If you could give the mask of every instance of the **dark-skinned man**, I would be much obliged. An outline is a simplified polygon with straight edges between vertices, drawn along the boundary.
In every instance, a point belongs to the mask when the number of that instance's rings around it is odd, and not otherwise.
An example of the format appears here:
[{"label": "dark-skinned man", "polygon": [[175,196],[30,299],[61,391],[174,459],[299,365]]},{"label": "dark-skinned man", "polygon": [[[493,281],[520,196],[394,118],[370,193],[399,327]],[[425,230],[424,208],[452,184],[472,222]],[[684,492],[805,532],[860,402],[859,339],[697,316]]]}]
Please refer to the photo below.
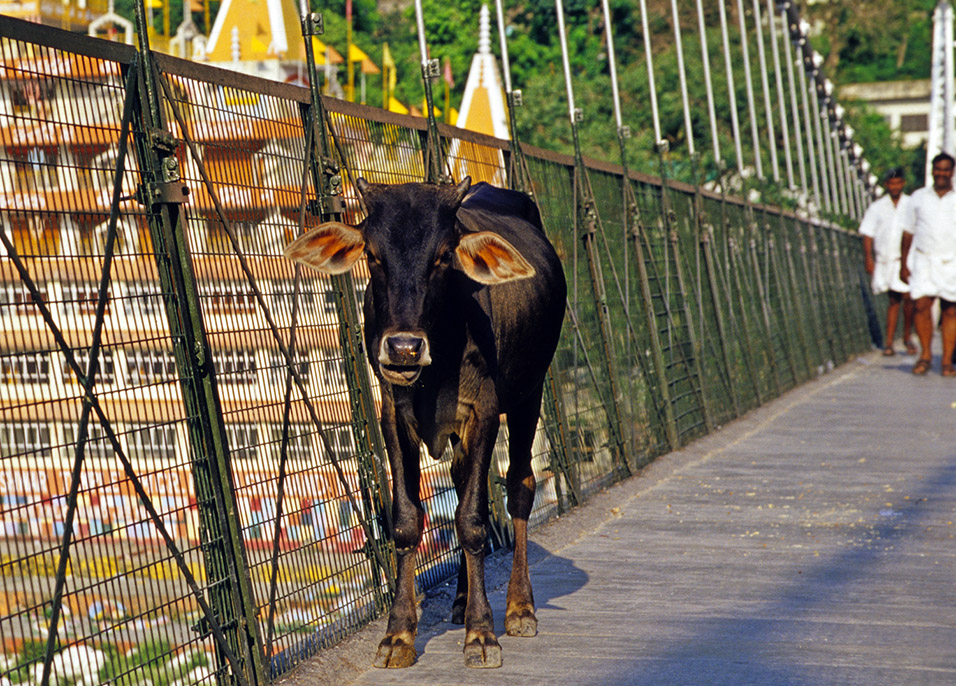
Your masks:
[{"label": "dark-skinned man", "polygon": [[918,351],[911,339],[913,325],[914,303],[909,294],[909,286],[900,279],[900,265],[902,230],[901,218],[904,214],[910,197],[903,192],[905,184],[905,175],[902,168],[898,167],[889,171],[884,177],[885,195],[870,205],[863,217],[859,231],[862,236],[866,271],[871,277],[872,290],[874,294],[888,293],[888,303],[883,354],[888,357],[894,354],[893,343],[901,308],[903,313],[903,342],[909,355],[914,355]]},{"label": "dark-skinned man", "polygon": [[[933,184],[915,191],[902,218],[903,229],[900,276],[910,287],[910,293],[915,303],[914,325],[922,348],[912,373],[923,376],[931,367],[931,344],[934,325],[931,311],[934,300],[939,297],[941,310],[942,362],[941,372],[943,376],[956,376],[956,368],[953,363],[953,354],[956,347],[956,192],[953,188],[954,158],[946,153],[940,153],[932,159]],[[912,262],[907,262],[912,252]]]}]

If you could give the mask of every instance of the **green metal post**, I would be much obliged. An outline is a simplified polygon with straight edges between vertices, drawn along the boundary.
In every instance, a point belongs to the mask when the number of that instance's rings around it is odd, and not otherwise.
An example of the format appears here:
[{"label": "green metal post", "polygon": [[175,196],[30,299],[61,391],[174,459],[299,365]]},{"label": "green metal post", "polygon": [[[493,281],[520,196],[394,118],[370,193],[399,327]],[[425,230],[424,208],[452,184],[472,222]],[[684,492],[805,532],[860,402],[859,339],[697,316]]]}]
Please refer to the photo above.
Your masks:
[{"label": "green metal post", "polygon": [[575,225],[580,229],[589,269],[592,291],[594,296],[608,381],[608,394],[606,404],[616,459],[625,473],[630,475],[631,471],[622,430],[623,424],[620,409],[620,396],[618,388],[618,379],[612,342],[613,338],[603,275],[595,237],[599,227],[596,205],[581,151],[576,120],[571,124],[575,153],[574,173],[576,192],[576,208]]},{"label": "green metal post", "polygon": [[[688,305],[688,296],[687,281],[683,264],[679,233],[676,229],[676,214],[671,208],[669,212],[671,224],[670,238],[672,246],[676,273],[681,301],[684,305],[687,333],[693,354],[695,375],[697,379],[697,383],[694,389],[702,412],[706,429],[709,434],[713,429],[713,425],[708,394],[703,372],[702,357],[702,350],[699,338],[696,332],[694,318]],[[700,236],[696,224],[696,211],[692,208],[695,236]],[[699,242],[695,239],[695,246]],[[699,318],[698,322],[703,325]]]},{"label": "green metal post", "polygon": [[[713,425],[704,387],[704,381],[700,358],[700,350],[690,310],[687,306],[686,284],[681,263],[680,241],[676,226],[676,213],[671,202],[664,155],[667,150],[666,146],[660,143],[655,146],[657,152],[659,170],[661,181],[662,215],[664,230],[672,247],[680,300],[683,306],[689,341],[694,352],[694,360],[692,377],[696,378],[696,384],[692,383],[694,392],[697,396],[707,432],[712,431]],[[689,372],[692,365],[688,365]]]},{"label": "green metal post", "polygon": [[[358,479],[366,518],[378,524],[378,538],[367,540],[365,553],[376,575],[389,579],[394,578],[394,568],[381,568],[379,561],[395,562],[391,553],[391,498],[384,458],[385,450],[372,394],[372,383],[364,357],[364,345],[354,278],[351,273],[331,277],[338,327],[339,343],[345,358],[345,373],[351,411],[351,427],[358,446]],[[342,197],[343,184],[341,164],[334,156],[329,134],[330,125],[321,94],[312,49],[306,49],[310,89],[310,107],[303,114],[304,125],[311,133],[312,148],[308,151],[312,181],[317,193],[317,213],[323,221],[342,221],[344,212]],[[308,47],[312,37],[323,34],[324,24],[321,13],[313,12],[303,16],[302,31]],[[389,599],[377,596],[378,611],[383,611]]]},{"label": "green metal post", "polygon": [[427,50],[422,6],[420,1],[416,0],[415,9],[419,44],[422,57],[421,65],[425,99],[427,127],[427,134],[424,148],[425,152],[425,181],[431,183],[451,183],[452,179],[445,171],[445,160],[435,115],[432,81],[441,78],[440,60],[436,59],[426,59]]},{"label": "green metal post", "polygon": [[718,281],[716,277],[712,243],[713,239],[713,227],[709,224],[704,224],[700,233],[701,250],[704,258],[704,265],[711,295],[712,305],[714,309],[719,342],[727,379],[729,394],[733,403],[734,415],[741,416],[741,409],[739,391],[736,379],[736,375],[728,347],[729,335],[724,318],[719,292]]},{"label": "green metal post", "polygon": [[[831,276],[833,272],[832,252],[829,246],[829,237],[826,233],[822,236],[816,236],[826,230],[815,226],[814,237],[814,250],[816,257],[814,261],[815,283],[817,290],[818,301],[822,305],[824,330],[823,334],[830,342],[830,352],[833,364],[840,364],[844,359],[842,337],[839,333],[839,326],[838,317],[833,307],[833,285]],[[825,243],[821,249],[820,242]],[[821,266],[821,260],[826,263]]]},{"label": "green metal post", "polygon": [[777,252],[778,257],[778,267],[785,275],[783,282],[787,297],[795,323],[798,343],[804,364],[803,373],[796,377],[795,381],[805,381],[812,377],[813,366],[811,362],[806,331],[806,316],[803,300],[800,296],[796,280],[795,267],[793,262],[791,232],[784,217],[781,213],[780,221],[783,243],[783,253]]},{"label": "green metal post", "polygon": [[747,368],[751,369],[750,378],[758,405],[762,405],[764,400],[757,374],[759,367],[751,343],[750,327],[748,323],[748,304],[745,298],[745,293],[741,273],[744,267],[737,259],[741,249],[737,246],[738,240],[731,239],[730,249],[730,263],[729,267],[737,293],[738,299],[737,306],[740,312],[742,331],[741,340],[743,344]]},{"label": "green metal post", "polygon": [[[731,234],[731,221],[729,216],[726,184],[722,179],[720,185],[721,191],[720,204],[723,259],[712,260],[715,276],[724,275],[723,279],[726,308],[734,337],[740,344],[744,367],[744,374],[753,388],[759,405],[761,401],[761,395],[756,375],[757,371],[746,323],[746,308],[741,296],[736,304],[733,298],[733,290],[735,285],[740,295],[740,280],[735,258],[737,243]],[[742,320],[739,325],[735,312],[739,309]],[[727,170],[721,161],[720,166],[721,174],[725,174]],[[742,388],[737,384],[738,396],[742,395]]]},{"label": "green metal post", "polygon": [[617,131],[622,169],[622,195],[624,228],[634,245],[634,252],[646,320],[646,324],[651,344],[652,359],[658,383],[657,394],[660,398],[659,404],[663,411],[665,433],[671,450],[678,449],[680,443],[674,411],[659,332],[656,320],[645,260],[643,244],[646,240],[646,231],[638,202],[631,182],[627,159],[626,141],[630,132],[625,128],[621,128]]},{"label": "green metal post", "polygon": [[773,344],[773,332],[774,328],[772,324],[768,304],[768,295],[764,288],[761,268],[757,251],[757,246],[759,227],[756,221],[752,221],[749,226],[751,234],[749,238],[749,252],[761,315],[760,320],[763,326],[763,332],[768,354],[768,360],[774,380],[774,384],[777,397],[782,393],[782,387],[780,379],[780,373]]},{"label": "green metal post", "polygon": [[680,448],[680,441],[667,372],[658,325],[656,318],[644,251],[646,239],[646,230],[642,222],[636,216],[631,231],[636,263],[640,282],[647,328],[651,341],[651,349],[654,366],[659,383],[658,389],[664,409],[666,434],[671,451]]},{"label": "green metal post", "polygon": [[[181,142],[167,132],[155,65],[149,47],[144,7],[138,2],[137,9],[142,74],[139,119],[144,130],[136,138],[143,179],[137,196],[149,211],[149,225],[163,292],[173,294],[166,300],[166,311],[180,376],[190,438],[195,454],[193,468],[211,605],[241,661],[241,668],[249,684],[267,683],[256,613],[256,605],[249,574],[229,457],[229,448],[215,375],[212,349],[206,332],[199,290],[186,237],[186,221],[182,206],[190,190],[181,182],[176,152]],[[201,621],[199,631],[207,631]]]},{"label": "green metal post", "polygon": [[780,251],[778,236],[774,235],[769,224],[765,227],[768,233],[765,270],[767,274],[768,305],[773,305],[769,300],[776,289],[779,306],[776,321],[777,327],[784,332],[783,348],[790,373],[794,385],[798,384],[798,374],[796,366],[794,347],[797,343],[797,338],[794,328],[794,313],[791,307],[791,302],[787,295],[786,284],[781,274],[780,261],[777,257]]},{"label": "green metal post", "polygon": [[[818,366],[825,364],[828,353],[824,348],[824,336],[827,328],[824,306],[813,286],[816,282],[809,254],[817,252],[813,236],[814,228],[809,220],[804,223],[803,230],[804,237],[801,243],[801,259],[804,282],[804,295],[807,300],[816,304],[809,309],[814,329],[811,333],[811,338],[814,342],[817,355]],[[814,368],[811,372],[815,375],[818,369]]]},{"label": "green metal post", "polygon": [[[694,151],[691,155],[692,174],[694,186],[694,192],[691,208],[693,225],[696,284],[696,301],[698,306],[697,319],[700,332],[703,332],[704,326],[702,284],[701,254],[703,247],[704,224],[702,214],[702,191],[700,183],[700,154]],[[703,370],[703,350],[701,338],[690,325],[689,330],[695,355],[700,383],[700,393],[707,431],[711,432],[713,428],[711,405]],[[689,324],[693,319],[688,318]],[[734,395],[732,389],[729,394]]]}]

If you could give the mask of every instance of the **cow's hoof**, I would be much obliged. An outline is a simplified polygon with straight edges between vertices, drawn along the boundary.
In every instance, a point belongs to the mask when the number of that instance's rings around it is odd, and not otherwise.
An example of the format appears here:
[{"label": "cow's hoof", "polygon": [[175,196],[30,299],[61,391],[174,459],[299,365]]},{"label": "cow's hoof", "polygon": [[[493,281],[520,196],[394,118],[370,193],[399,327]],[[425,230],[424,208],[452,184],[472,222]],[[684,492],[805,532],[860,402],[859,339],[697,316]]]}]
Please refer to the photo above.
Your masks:
[{"label": "cow's hoof", "polygon": [[373,666],[379,668],[405,668],[414,664],[417,656],[413,637],[397,635],[386,637],[380,644],[376,655],[373,661]]},{"label": "cow's hoof", "polygon": [[464,657],[465,665],[470,668],[496,668],[501,667],[502,663],[501,647],[492,633],[475,632],[466,643],[464,649]]},{"label": "cow's hoof", "polygon": [[505,627],[507,635],[519,637],[534,637],[537,632],[537,620],[534,614],[533,610],[524,609],[507,614],[505,620]]}]

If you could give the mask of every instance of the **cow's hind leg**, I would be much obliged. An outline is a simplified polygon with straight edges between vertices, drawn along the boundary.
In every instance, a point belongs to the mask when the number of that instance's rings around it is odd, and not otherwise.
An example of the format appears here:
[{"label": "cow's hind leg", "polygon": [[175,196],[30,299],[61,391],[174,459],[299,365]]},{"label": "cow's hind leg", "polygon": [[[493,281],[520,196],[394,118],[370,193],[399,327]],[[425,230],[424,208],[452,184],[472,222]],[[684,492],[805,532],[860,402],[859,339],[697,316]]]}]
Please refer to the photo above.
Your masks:
[{"label": "cow's hind leg", "polygon": [[373,665],[380,668],[401,668],[411,666],[416,660],[417,609],[415,595],[415,583],[416,551],[422,537],[424,512],[419,496],[420,469],[418,448],[403,425],[396,426],[394,407],[388,395],[383,393],[382,426],[392,471],[393,499],[393,538],[396,550],[397,574],[395,598],[390,613],[385,636],[378,648]]},{"label": "cow's hind leg", "polygon": [[539,386],[531,396],[518,407],[510,408],[508,415],[509,441],[509,465],[507,477],[508,510],[514,526],[514,547],[512,571],[508,588],[505,627],[508,636],[534,637],[538,630],[527,558],[528,524],[536,489],[536,481],[531,464],[531,450],[539,416],[543,386]]},{"label": "cow's hind leg", "polygon": [[462,481],[461,495],[456,514],[456,529],[465,557],[467,582],[467,599],[464,616],[465,622],[464,658],[466,666],[474,668],[496,668],[502,665],[501,649],[495,635],[492,611],[485,592],[484,573],[484,557],[488,526],[488,471],[499,425],[493,387],[483,389],[484,404],[479,400],[475,413],[467,425],[462,439],[463,443],[460,462],[452,468],[458,470]]}]

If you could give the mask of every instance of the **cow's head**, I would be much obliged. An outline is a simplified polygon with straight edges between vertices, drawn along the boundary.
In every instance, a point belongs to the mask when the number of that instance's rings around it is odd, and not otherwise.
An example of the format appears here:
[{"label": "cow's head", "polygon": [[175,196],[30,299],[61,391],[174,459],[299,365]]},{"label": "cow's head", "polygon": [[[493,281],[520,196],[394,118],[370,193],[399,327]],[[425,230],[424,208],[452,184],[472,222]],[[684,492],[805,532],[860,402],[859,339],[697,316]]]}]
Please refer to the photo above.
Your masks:
[{"label": "cow's head", "polygon": [[367,257],[376,327],[371,338],[382,378],[391,384],[410,385],[417,380],[423,368],[433,362],[429,334],[441,326],[439,318],[445,309],[450,288],[449,278],[454,271],[462,272],[478,284],[493,285],[534,276],[534,267],[507,241],[491,231],[466,231],[455,216],[470,187],[470,178],[466,178],[456,186],[427,184],[373,185],[359,178],[356,185],[366,203],[368,217],[357,226],[327,222],[297,238],[283,251],[286,257],[327,274],[340,274],[349,271],[364,253]]}]

